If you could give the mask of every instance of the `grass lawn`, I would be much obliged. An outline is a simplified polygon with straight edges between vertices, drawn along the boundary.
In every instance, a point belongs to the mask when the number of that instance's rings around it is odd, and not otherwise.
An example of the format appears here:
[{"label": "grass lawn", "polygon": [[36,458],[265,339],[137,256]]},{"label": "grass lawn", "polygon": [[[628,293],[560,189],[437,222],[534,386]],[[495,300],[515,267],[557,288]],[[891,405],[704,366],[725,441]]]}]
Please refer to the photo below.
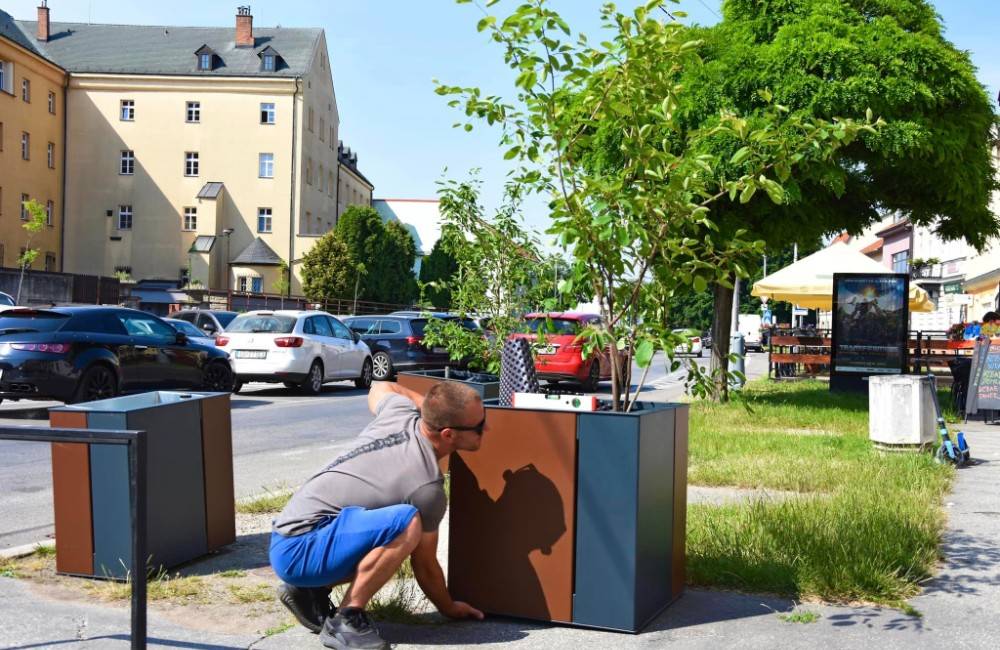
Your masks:
[{"label": "grass lawn", "polygon": [[867,396],[831,395],[823,382],[771,382],[753,381],[728,404],[694,402],[691,411],[689,477],[690,484],[797,491],[803,496],[780,501],[760,500],[724,506],[693,504],[688,507],[688,579],[691,584],[784,594],[804,599],[817,598],[829,601],[860,601],[898,605],[918,591],[918,583],[933,573],[945,522],[941,499],[954,475],[951,468],[934,464],[930,454],[885,454],[875,451],[868,440]]}]

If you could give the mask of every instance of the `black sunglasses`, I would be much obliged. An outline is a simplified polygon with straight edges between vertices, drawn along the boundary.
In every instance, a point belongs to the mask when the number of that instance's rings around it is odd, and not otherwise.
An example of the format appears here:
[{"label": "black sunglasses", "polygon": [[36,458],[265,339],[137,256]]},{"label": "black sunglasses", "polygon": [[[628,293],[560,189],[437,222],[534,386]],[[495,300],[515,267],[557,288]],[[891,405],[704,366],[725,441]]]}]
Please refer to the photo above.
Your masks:
[{"label": "black sunglasses", "polygon": [[482,420],[478,424],[473,427],[457,426],[447,426],[435,427],[440,431],[449,428],[455,430],[459,430],[474,431],[478,435],[482,435],[484,430],[486,421],[485,415]]}]

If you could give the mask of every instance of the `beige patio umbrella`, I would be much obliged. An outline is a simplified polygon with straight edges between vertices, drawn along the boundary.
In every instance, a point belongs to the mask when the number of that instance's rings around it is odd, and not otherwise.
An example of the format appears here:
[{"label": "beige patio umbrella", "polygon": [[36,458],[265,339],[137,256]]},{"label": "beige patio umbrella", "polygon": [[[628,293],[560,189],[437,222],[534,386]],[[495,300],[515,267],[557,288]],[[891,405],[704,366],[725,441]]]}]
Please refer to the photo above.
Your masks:
[{"label": "beige patio umbrella", "polygon": [[[758,297],[790,302],[801,307],[828,311],[832,309],[833,273],[887,273],[887,269],[881,264],[840,241],[805,257],[754,283],[751,294]],[[911,312],[927,312],[935,310],[928,293],[912,282],[909,286],[909,307]]]}]

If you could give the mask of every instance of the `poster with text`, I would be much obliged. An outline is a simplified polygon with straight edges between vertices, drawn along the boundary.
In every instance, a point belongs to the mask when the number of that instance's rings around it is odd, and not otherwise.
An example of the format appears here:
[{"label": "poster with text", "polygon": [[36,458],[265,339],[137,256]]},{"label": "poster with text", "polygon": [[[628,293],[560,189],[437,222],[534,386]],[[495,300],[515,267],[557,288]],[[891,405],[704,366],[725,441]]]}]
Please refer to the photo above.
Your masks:
[{"label": "poster with text", "polygon": [[833,372],[847,375],[900,374],[906,371],[908,338],[908,276],[904,274],[834,274],[832,353]]}]

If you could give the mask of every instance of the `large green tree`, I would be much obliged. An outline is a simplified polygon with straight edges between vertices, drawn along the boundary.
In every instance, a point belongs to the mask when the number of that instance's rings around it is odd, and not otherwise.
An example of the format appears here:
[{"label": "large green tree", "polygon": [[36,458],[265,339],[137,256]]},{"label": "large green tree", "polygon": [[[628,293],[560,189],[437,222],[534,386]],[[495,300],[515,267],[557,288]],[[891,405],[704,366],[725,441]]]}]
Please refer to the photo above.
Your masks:
[{"label": "large green tree", "polygon": [[346,298],[352,296],[356,272],[356,265],[347,246],[334,230],[319,238],[314,246],[304,257],[302,262],[303,292],[310,300],[321,302],[335,298]]},{"label": "large green tree", "polygon": [[[734,110],[752,122],[770,109],[772,100],[787,108],[791,116],[826,119],[872,111],[887,123],[839,149],[836,156],[803,160],[796,168],[776,167],[787,198],[780,206],[758,197],[744,203],[720,203],[713,207],[713,217],[724,235],[742,228],[766,242],[769,253],[841,230],[857,233],[889,211],[900,211],[916,224],[931,225],[945,238],[964,238],[977,247],[998,232],[998,221],[989,208],[990,194],[997,189],[989,148],[995,113],[967,55],[944,38],[939,18],[926,0],[727,0],[723,5],[723,20],[713,27],[692,29],[689,37],[702,40],[702,65],[685,68],[679,78],[686,91],[679,99],[679,121],[688,132],[718,124],[720,111]],[[715,316],[716,363],[722,364],[727,350],[731,290],[720,284],[715,287]],[[733,141],[708,143],[725,160],[742,145]]]},{"label": "large green tree", "polygon": [[445,284],[457,273],[459,266],[454,254],[448,249],[443,238],[435,243],[430,253],[422,261],[419,276],[420,283],[425,284],[424,297],[435,309],[446,310],[450,307],[452,298],[451,289]]},{"label": "large green tree", "polygon": [[416,280],[412,270],[415,262],[416,248],[412,237],[400,223],[394,222],[384,223],[375,209],[365,206],[350,206],[342,213],[335,230],[336,236],[343,242],[354,265],[363,264],[365,271],[361,276],[358,287],[358,300],[404,304],[412,302],[417,296]]}]

